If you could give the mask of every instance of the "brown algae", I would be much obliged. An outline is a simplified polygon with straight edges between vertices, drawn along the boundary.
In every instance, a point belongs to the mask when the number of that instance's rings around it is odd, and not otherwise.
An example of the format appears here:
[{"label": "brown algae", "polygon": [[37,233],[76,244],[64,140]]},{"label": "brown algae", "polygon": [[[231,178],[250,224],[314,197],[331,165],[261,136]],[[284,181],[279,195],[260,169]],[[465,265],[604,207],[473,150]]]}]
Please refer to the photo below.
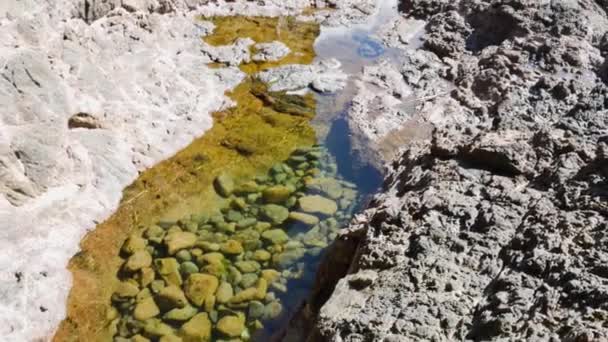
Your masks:
[{"label": "brown algae", "polygon": [[[213,181],[221,172],[237,180],[251,178],[264,173],[277,162],[288,158],[291,152],[300,147],[312,146],[315,141],[315,134],[309,123],[310,117],[279,112],[251,92],[254,82],[250,77],[228,95],[237,103],[236,107],[214,114],[214,126],[200,138],[171,158],[142,173],[138,179],[124,191],[121,203],[115,214],[99,225],[82,240],[80,252],[71,259],[69,268],[73,276],[73,284],[67,304],[67,317],[60,325],[54,337],[54,341],[112,341],[114,324],[119,314],[111,305],[112,294],[118,290],[128,292],[134,289],[116,279],[123,262],[119,254],[122,246],[129,235],[141,233],[144,229],[167,217],[179,218],[189,213],[217,210],[224,202],[213,190]],[[242,69],[249,73],[282,64],[309,63],[314,59],[313,43],[319,31],[318,25],[311,23],[299,23],[292,19],[264,18],[241,18],[212,18],[217,27],[215,33],[205,39],[210,43],[230,42],[238,36],[251,37],[258,42],[281,41],[291,48],[292,53],[279,62],[243,65]],[[300,103],[307,103],[314,113],[312,97],[301,99]],[[230,326],[231,320],[223,320],[221,326]],[[194,316],[201,322],[206,322],[202,316]],[[146,305],[148,309],[154,306],[148,301]]]}]

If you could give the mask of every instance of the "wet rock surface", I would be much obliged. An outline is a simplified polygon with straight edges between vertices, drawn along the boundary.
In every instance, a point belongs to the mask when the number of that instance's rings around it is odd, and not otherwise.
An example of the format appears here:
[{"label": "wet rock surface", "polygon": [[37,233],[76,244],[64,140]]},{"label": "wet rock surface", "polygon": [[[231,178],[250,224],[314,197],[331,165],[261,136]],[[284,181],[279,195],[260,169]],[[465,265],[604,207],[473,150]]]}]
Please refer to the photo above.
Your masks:
[{"label": "wet rock surface", "polygon": [[603,3],[591,1],[408,1],[400,2],[405,16],[426,21],[421,50],[405,53],[416,68],[404,64],[400,75],[415,92],[448,84],[454,86],[447,94],[419,100],[418,112],[449,103],[449,111],[427,116],[434,128],[429,140],[409,144],[389,166],[383,193],[377,195],[364,214],[356,219],[340,238],[361,237],[348,275],[339,281],[331,297],[321,309],[317,326],[323,339],[334,341],[443,341],[466,340],[602,341],[608,339],[608,286],[605,269],[608,252],[606,248],[606,199],[608,111],[605,65],[607,17]]}]

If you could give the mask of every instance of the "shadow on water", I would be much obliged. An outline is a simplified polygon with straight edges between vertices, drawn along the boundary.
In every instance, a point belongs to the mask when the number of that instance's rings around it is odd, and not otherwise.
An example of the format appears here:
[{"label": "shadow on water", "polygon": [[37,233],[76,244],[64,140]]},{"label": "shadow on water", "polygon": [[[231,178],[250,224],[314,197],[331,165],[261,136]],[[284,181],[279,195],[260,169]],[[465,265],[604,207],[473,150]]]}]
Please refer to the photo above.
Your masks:
[{"label": "shadow on water", "polygon": [[382,180],[382,173],[371,165],[364,165],[354,160],[352,153],[352,144],[350,138],[350,130],[347,122],[345,118],[339,116],[332,124],[328,135],[324,144],[335,158],[338,166],[338,173],[347,180],[356,184],[359,191],[364,194],[371,194],[377,190],[381,184]]}]

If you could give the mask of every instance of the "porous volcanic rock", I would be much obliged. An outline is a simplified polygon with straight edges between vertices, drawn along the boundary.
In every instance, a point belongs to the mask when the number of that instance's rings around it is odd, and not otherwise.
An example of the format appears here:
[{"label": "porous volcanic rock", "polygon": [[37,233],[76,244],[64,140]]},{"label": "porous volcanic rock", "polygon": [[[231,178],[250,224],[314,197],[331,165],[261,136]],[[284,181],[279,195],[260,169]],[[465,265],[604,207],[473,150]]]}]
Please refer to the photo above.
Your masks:
[{"label": "porous volcanic rock", "polygon": [[605,1],[445,1],[402,0],[403,20],[414,18],[427,21],[420,49],[406,54],[419,68],[402,67],[405,83],[433,88],[433,84],[450,84],[454,87],[445,94],[420,100],[419,110],[435,106],[441,101],[450,105],[449,113],[436,113],[430,138],[407,145],[390,164],[382,193],[378,194],[363,215],[338,239],[360,241],[348,275],[339,281],[334,292],[320,311],[317,326],[321,337],[331,341],[507,341],[602,341],[608,339],[607,209],[608,143],[608,94],[606,66],[608,22]]}]

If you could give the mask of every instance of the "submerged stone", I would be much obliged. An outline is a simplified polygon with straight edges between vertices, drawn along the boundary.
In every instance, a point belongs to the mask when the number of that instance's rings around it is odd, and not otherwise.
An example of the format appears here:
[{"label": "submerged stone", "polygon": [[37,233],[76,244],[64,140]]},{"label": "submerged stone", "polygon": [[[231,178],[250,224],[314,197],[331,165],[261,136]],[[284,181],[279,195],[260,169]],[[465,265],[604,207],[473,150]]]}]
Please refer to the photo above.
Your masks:
[{"label": "submerged stone", "polygon": [[228,269],[228,280],[232,283],[238,283],[240,282],[242,278],[242,274],[241,273],[237,268],[233,266],[229,266]]},{"label": "submerged stone", "polygon": [[225,217],[227,221],[231,222],[235,222],[235,223],[243,219],[243,216],[241,212],[234,210],[229,210],[226,215]]},{"label": "submerged stone", "polygon": [[172,255],[179,251],[186,248],[190,248],[194,246],[197,240],[196,234],[189,232],[177,232],[173,233],[169,233],[165,238],[165,243],[167,247],[169,255]]},{"label": "submerged stone", "polygon": [[199,257],[198,260],[200,263],[215,264],[221,264],[224,259],[224,255],[220,253],[216,252],[210,252],[212,253],[207,253]]},{"label": "submerged stone", "polygon": [[274,255],[272,259],[274,264],[280,267],[285,267],[290,265],[305,255],[306,250],[302,248],[287,250],[281,253]]},{"label": "submerged stone", "polygon": [[181,327],[180,332],[184,337],[186,341],[209,341],[211,338],[211,322],[209,318],[207,313],[199,313],[193,317],[186,323]]},{"label": "submerged stone", "polygon": [[180,266],[180,272],[186,276],[187,276],[190,274],[199,272],[199,270],[198,266],[194,263],[190,261],[185,261],[187,262],[183,262]]},{"label": "submerged stone", "polygon": [[200,307],[207,301],[211,300],[215,301],[215,298],[212,299],[219,285],[219,282],[216,276],[200,273],[190,274],[185,284],[185,289],[186,295],[191,302],[196,305]]},{"label": "submerged stone", "polygon": [[144,250],[138,250],[131,255],[127,260],[124,266],[124,269],[129,272],[133,272],[146,267],[150,266],[152,263],[152,257],[148,251]]},{"label": "submerged stone", "polygon": [[262,300],[266,297],[268,289],[268,282],[264,279],[262,278],[258,280],[258,283],[256,289],[257,290],[256,297],[258,300]]},{"label": "submerged stone", "polygon": [[268,222],[257,222],[255,226],[255,230],[260,233],[261,233],[271,228],[272,226],[273,225]]},{"label": "submerged stone", "polygon": [[281,185],[277,185],[268,188],[263,191],[263,199],[269,203],[280,204],[285,202],[293,192],[293,189],[289,187]]},{"label": "submerged stone", "polygon": [[214,252],[219,251],[221,247],[220,244],[216,243],[209,242],[205,241],[197,241],[196,246],[200,247],[201,248],[206,252]]},{"label": "submerged stone", "polygon": [[255,319],[260,318],[265,315],[264,314],[265,308],[264,304],[259,301],[253,301],[249,302],[248,311],[248,318],[251,319]]},{"label": "submerged stone", "polygon": [[216,298],[217,302],[221,304],[228,303],[233,296],[234,295],[233,288],[231,284],[227,282],[222,282],[219,286],[216,293]]},{"label": "submerged stone", "polygon": [[228,234],[231,234],[235,232],[236,230],[236,223],[232,222],[229,223],[225,222],[220,222],[222,223],[218,223],[216,226],[220,232]]},{"label": "submerged stone", "polygon": [[222,318],[218,321],[217,326],[217,330],[222,334],[228,337],[239,337],[243,332],[245,328],[245,321],[244,317],[230,315]]},{"label": "submerged stone", "polygon": [[141,290],[136,297],[136,302],[140,302],[145,299],[152,296],[152,292],[147,288],[145,288]]},{"label": "submerged stone", "polygon": [[289,213],[288,209],[282,206],[274,204],[267,204],[262,207],[262,214],[265,219],[269,221],[273,224],[280,224],[284,222],[288,217]]},{"label": "submerged stone", "polygon": [[150,284],[150,289],[151,289],[153,293],[159,293],[165,286],[165,282],[162,280],[153,280]]},{"label": "submerged stone", "polygon": [[156,316],[160,313],[160,310],[152,297],[147,297],[141,301],[137,304],[134,310],[134,318],[140,321],[144,321],[148,319],[152,318]]},{"label": "submerged stone", "polygon": [[239,303],[245,302],[258,298],[258,292],[256,288],[255,287],[252,287],[245,289],[237,293],[230,299],[230,303],[238,304]]},{"label": "submerged stone", "polygon": [[198,311],[198,309],[192,306],[188,305],[182,308],[175,308],[169,311],[163,315],[163,319],[167,320],[180,321],[185,321],[189,319],[195,315]]},{"label": "submerged stone", "polygon": [[173,335],[173,328],[170,326],[162,322],[160,319],[153,318],[145,321],[143,329],[146,334],[154,337],[158,337],[168,335]]},{"label": "submerged stone", "polygon": [[241,184],[236,188],[234,192],[241,195],[255,193],[259,192],[259,185],[254,181],[248,181]]},{"label": "submerged stone", "polygon": [[179,271],[179,264],[175,258],[162,258],[154,260],[154,263],[157,271],[165,281],[169,284],[173,284],[179,286],[182,284],[182,279],[181,275]]},{"label": "submerged stone", "polygon": [[140,291],[137,285],[129,281],[122,281],[118,286],[115,292],[114,291],[115,295],[121,298],[135,297],[139,292]]},{"label": "submerged stone", "polygon": [[252,226],[256,224],[257,220],[254,218],[246,218],[241,220],[236,223],[236,228],[239,229],[244,229]]},{"label": "submerged stone", "polygon": [[264,307],[264,319],[272,319],[276,318],[281,314],[282,310],[283,309],[281,304],[278,301],[274,301],[269,303]]},{"label": "submerged stone", "polygon": [[325,242],[325,240],[321,238],[312,238],[308,239],[304,239],[303,242],[306,246],[311,247],[318,247],[323,248],[327,247],[327,242]]},{"label": "submerged stone", "polygon": [[135,253],[137,251],[145,249],[146,245],[146,240],[136,235],[131,235],[125,242],[123,245],[122,250],[124,253],[131,254]]},{"label": "submerged stone", "polygon": [[190,252],[187,250],[180,250],[180,251],[176,253],[175,257],[180,261],[190,261],[192,260],[192,256]]},{"label": "submerged stone", "polygon": [[287,242],[284,246],[284,250],[290,250],[304,247],[303,243],[299,241],[295,240],[294,240]]},{"label": "submerged stone", "polygon": [[280,272],[276,271],[278,270],[270,269],[266,269],[261,271],[261,277],[266,280],[268,284],[272,283],[280,277]]},{"label": "submerged stone", "polygon": [[232,255],[236,255],[240,254],[244,252],[244,249],[242,245],[239,241],[233,240],[229,240],[222,244],[220,249],[223,253]]},{"label": "submerged stone", "polygon": [[198,230],[198,222],[189,221],[182,223],[183,230],[194,233]]},{"label": "submerged stone", "polygon": [[265,250],[256,250],[253,255],[253,259],[260,262],[264,262],[265,261],[270,260],[272,254]]},{"label": "submerged stone", "polygon": [[298,212],[290,212],[289,217],[290,220],[304,224],[309,226],[313,226],[319,223],[319,218],[316,216],[304,213]]},{"label": "submerged stone", "polygon": [[259,263],[255,261],[239,261],[233,264],[242,272],[245,273],[250,273],[258,271],[261,267]]},{"label": "submerged stone", "polygon": [[181,227],[177,225],[172,225],[167,231],[167,235],[170,234],[174,233],[183,232],[183,231]]},{"label": "submerged stone", "polygon": [[178,336],[174,335],[164,335],[166,336],[162,336],[159,340],[159,342],[184,342],[182,338]]},{"label": "submerged stone", "polygon": [[247,273],[245,274],[244,274],[240,283],[240,284],[243,288],[247,288],[252,286],[258,281],[258,277],[256,274],[252,273]]},{"label": "submerged stone", "polygon": [[307,213],[327,215],[329,216],[335,214],[338,208],[336,202],[334,201],[318,195],[313,195],[311,196],[306,196],[299,198],[298,203],[301,210]]},{"label": "submerged stone", "polygon": [[147,338],[141,335],[137,334],[131,338],[130,342],[149,342],[151,341]]},{"label": "submerged stone", "polygon": [[184,307],[189,303],[184,294],[184,293],[180,287],[173,285],[169,285],[160,290],[157,296],[159,303],[162,306],[166,308],[182,308]]},{"label": "submerged stone", "polygon": [[320,178],[314,178],[306,182],[306,186],[310,189],[324,194],[333,199],[337,199],[341,197],[343,193],[343,189],[340,183],[337,179],[333,178],[325,177]]},{"label": "submerged stone", "polygon": [[271,229],[273,230],[268,230],[262,233],[262,238],[271,242],[271,243],[276,245],[283,244],[289,240],[289,238],[285,231],[281,229]]},{"label": "submerged stone", "polygon": [[154,226],[149,227],[144,234],[145,237],[149,240],[158,243],[160,243],[164,237],[165,233],[165,230],[161,227],[157,225],[152,225]]},{"label": "submerged stone", "polygon": [[226,174],[219,174],[214,181],[214,185],[216,192],[220,195],[224,197],[229,197],[232,193],[234,190],[234,183],[233,178]]},{"label": "submerged stone", "polygon": [[232,200],[231,205],[234,209],[241,210],[245,210],[248,206],[246,200],[240,197],[238,197]]}]

